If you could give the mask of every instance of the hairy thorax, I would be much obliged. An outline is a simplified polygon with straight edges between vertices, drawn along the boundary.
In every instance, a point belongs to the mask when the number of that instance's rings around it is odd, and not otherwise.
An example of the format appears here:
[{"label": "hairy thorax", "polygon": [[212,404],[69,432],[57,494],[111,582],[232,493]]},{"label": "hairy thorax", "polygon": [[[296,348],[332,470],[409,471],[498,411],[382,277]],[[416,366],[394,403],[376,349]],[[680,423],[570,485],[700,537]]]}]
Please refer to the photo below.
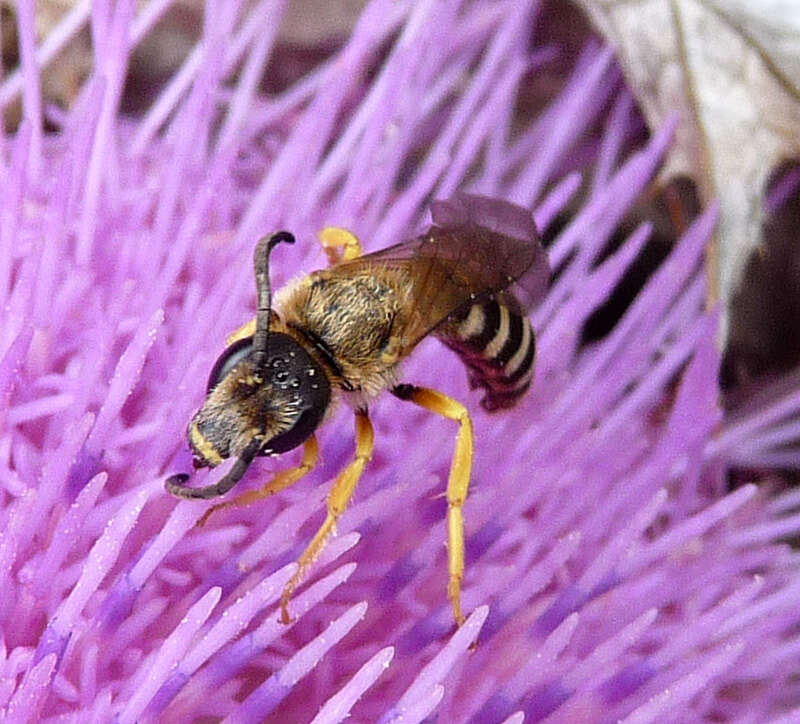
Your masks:
[{"label": "hairy thorax", "polygon": [[403,295],[408,292],[401,279],[393,275],[374,273],[351,276],[333,276],[324,269],[300,280],[283,291],[276,303],[280,305],[281,314],[286,324],[305,334],[327,350],[344,389],[354,389],[372,397],[394,381],[395,367],[398,361],[399,341],[394,331],[402,327]]}]

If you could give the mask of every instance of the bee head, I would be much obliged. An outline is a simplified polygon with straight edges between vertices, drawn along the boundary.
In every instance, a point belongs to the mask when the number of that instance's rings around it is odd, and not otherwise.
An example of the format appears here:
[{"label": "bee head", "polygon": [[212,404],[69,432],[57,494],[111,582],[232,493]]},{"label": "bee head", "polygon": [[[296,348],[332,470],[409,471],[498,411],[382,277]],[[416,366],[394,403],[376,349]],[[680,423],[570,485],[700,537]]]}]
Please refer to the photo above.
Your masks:
[{"label": "bee head", "polygon": [[254,267],[257,296],[256,326],[254,335],[230,345],[218,360],[212,371],[206,401],[190,422],[188,436],[193,452],[195,467],[214,467],[230,456],[237,456],[237,460],[225,476],[215,484],[199,488],[186,487],[189,475],[181,473],[170,476],[164,483],[168,492],[179,497],[206,499],[223,495],[240,480],[255,457],[261,454],[281,453],[290,450],[308,439],[324,416],[330,397],[330,385],[321,368],[295,340],[284,334],[270,332],[271,292],[269,278],[269,258],[272,248],[279,243],[295,243],[290,232],[280,231],[258,241],[254,255]]},{"label": "bee head", "polygon": [[213,467],[229,457],[242,455],[254,439],[259,441],[258,455],[279,454],[297,447],[311,435],[322,420],[330,400],[330,384],[319,364],[291,336],[274,332],[269,335],[269,351],[261,364],[257,361],[252,336],[242,339],[229,346],[218,359],[209,377],[207,399],[189,424],[189,439],[194,455],[195,467]]}]

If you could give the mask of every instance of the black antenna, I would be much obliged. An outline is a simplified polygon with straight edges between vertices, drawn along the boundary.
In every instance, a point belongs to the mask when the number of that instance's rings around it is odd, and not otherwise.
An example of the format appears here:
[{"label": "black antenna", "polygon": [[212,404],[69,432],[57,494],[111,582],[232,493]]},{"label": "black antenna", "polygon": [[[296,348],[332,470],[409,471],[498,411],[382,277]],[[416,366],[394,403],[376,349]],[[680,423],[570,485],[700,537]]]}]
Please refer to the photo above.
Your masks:
[{"label": "black antenna", "polygon": [[253,359],[257,369],[262,369],[267,360],[271,299],[271,295],[269,275],[269,256],[273,247],[282,242],[292,244],[296,241],[294,237],[289,231],[278,231],[270,236],[261,238],[257,244],[254,254],[254,265],[257,295],[257,305],[256,328],[253,340]]},{"label": "black antenna", "polygon": [[262,438],[254,438],[247,446],[231,469],[215,484],[199,488],[193,488],[185,486],[190,476],[183,473],[173,475],[165,481],[165,487],[168,492],[175,496],[187,499],[208,499],[222,496],[228,491],[241,479],[251,463],[258,454],[263,443]]}]

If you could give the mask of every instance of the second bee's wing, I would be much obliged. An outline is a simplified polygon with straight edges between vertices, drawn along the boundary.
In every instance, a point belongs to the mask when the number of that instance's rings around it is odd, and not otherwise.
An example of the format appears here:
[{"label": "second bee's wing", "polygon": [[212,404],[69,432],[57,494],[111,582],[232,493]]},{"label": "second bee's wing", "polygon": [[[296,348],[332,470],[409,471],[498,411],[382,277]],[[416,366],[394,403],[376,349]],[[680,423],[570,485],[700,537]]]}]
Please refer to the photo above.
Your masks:
[{"label": "second bee's wing", "polygon": [[509,202],[461,193],[446,201],[436,201],[432,206],[433,225],[419,237],[338,265],[336,274],[361,274],[376,269],[395,270],[406,278],[410,289],[411,302],[402,327],[393,331],[402,338],[402,354],[407,353],[425,336],[464,305],[506,290],[505,296],[511,300],[511,294],[521,302],[519,306],[523,312],[538,300],[547,288],[550,272],[546,251],[542,246],[530,212]]}]

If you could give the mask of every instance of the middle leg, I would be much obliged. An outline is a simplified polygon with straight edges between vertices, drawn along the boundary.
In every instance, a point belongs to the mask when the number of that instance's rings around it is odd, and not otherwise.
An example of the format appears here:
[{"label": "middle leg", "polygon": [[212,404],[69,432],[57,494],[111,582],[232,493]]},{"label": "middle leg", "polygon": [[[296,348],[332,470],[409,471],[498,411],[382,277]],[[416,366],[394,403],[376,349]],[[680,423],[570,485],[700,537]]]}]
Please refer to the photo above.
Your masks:
[{"label": "middle leg", "polygon": [[308,569],[323,550],[329,537],[335,530],[336,522],[346,509],[367,462],[371,459],[374,445],[373,429],[366,410],[358,410],[355,415],[356,449],[354,459],[339,475],[335,481],[328,496],[326,519],[312,540],[298,560],[298,569],[286,585],[281,597],[281,620],[285,625],[291,622],[288,605],[294,590],[300,582]]}]

